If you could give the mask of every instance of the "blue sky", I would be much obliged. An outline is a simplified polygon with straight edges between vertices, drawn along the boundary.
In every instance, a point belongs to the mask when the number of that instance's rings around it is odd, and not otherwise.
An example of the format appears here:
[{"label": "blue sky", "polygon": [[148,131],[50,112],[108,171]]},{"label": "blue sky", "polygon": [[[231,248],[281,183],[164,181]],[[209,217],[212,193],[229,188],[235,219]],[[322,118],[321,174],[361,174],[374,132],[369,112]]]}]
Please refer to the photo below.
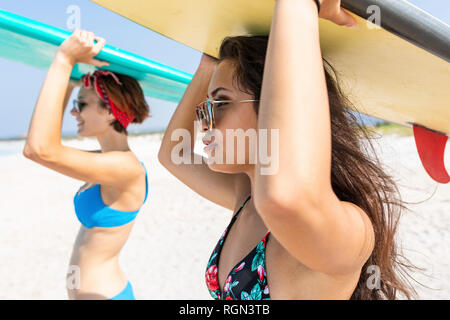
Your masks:
[{"label": "blue sky", "polygon": [[[200,60],[201,53],[138,25],[87,0],[42,0],[38,1],[28,0],[2,1],[0,5],[0,9],[5,10],[67,30],[67,20],[70,15],[66,12],[69,5],[77,5],[81,12],[81,28],[92,31],[106,39],[108,44],[115,46],[189,73],[194,73]],[[0,58],[0,68],[2,76],[0,80],[0,112],[6,116],[0,127],[0,138],[20,136],[27,132],[33,109],[43,82],[46,72],[15,62]],[[130,126],[130,132],[164,130],[177,104],[149,98],[147,99],[151,109],[152,117],[139,126]],[[450,2],[446,0],[410,0],[410,2],[428,12],[450,25]],[[73,135],[76,131],[76,122],[67,110],[63,122],[62,135]]]}]

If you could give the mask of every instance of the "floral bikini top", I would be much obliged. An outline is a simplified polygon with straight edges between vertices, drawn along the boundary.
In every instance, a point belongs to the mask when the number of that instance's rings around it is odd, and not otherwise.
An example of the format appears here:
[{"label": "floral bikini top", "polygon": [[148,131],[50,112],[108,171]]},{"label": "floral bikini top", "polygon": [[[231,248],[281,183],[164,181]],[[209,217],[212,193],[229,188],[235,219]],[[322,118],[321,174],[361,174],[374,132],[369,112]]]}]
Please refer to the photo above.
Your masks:
[{"label": "floral bikini top", "polygon": [[240,212],[251,196],[249,196],[241,206],[222,235],[212,254],[207,266],[206,275],[205,273],[207,287],[212,297],[217,300],[270,300],[269,290],[267,280],[265,266],[265,250],[268,237],[270,231],[268,231],[264,237],[252,251],[240,262],[230,272],[224,285],[223,291],[220,290],[218,279],[218,269],[220,253],[227,235]]}]

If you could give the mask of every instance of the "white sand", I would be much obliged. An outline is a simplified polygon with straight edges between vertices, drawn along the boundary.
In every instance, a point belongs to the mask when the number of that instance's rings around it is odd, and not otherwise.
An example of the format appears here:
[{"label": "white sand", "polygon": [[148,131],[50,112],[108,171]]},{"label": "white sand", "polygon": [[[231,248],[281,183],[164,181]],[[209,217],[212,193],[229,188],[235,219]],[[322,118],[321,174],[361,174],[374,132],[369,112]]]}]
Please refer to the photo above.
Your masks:
[{"label": "white sand", "polygon": [[[205,267],[212,250],[231,217],[231,212],[221,208],[202,198],[171,176],[158,162],[157,157],[160,141],[160,135],[130,137],[130,145],[139,158],[146,164],[149,174],[149,197],[138,217],[133,232],[121,255],[121,264],[133,285],[137,299],[210,299],[204,280]],[[65,276],[74,240],[80,226],[74,213],[72,199],[82,182],[61,175],[28,160],[20,152],[14,155],[0,156],[0,211],[1,215],[0,232],[0,299],[67,299],[65,288]],[[450,184],[439,185],[429,178],[420,163],[412,137],[402,138],[387,136],[379,140],[381,148],[379,155],[399,184],[403,199],[412,202],[418,202],[430,197],[436,188],[435,194],[427,201],[419,205],[409,205],[413,213],[407,212],[401,221],[399,236],[406,255],[415,264],[426,269],[427,278],[416,274],[417,279],[436,291],[415,285],[421,299],[450,299],[450,262],[448,249],[450,241]],[[66,140],[64,144],[87,150],[98,149],[96,140]],[[0,150],[15,148],[20,150],[24,142],[0,142]],[[446,151],[446,166],[450,169],[450,151]]]}]

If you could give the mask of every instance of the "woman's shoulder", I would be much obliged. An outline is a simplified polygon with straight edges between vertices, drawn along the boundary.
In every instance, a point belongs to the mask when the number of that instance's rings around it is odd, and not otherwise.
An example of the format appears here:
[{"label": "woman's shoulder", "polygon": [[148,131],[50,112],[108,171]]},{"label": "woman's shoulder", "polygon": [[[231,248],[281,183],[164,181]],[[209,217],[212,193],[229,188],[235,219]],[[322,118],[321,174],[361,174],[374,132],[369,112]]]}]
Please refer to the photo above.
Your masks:
[{"label": "woman's shoulder", "polygon": [[[129,178],[130,184],[139,183],[140,180],[147,175],[147,170],[143,162],[137,157],[133,151],[128,150],[126,151],[110,151],[102,154],[105,156],[111,157],[107,163],[117,167],[117,172],[120,174],[126,173]],[[91,151],[96,152],[102,153],[102,150]],[[123,187],[127,187],[124,184]]]}]

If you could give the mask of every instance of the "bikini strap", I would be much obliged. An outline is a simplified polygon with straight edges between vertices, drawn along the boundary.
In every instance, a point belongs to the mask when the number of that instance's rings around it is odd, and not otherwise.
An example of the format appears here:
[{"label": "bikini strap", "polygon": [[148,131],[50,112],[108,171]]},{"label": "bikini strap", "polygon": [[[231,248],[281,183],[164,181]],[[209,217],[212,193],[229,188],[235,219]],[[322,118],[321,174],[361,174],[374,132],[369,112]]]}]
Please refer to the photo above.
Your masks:
[{"label": "bikini strap", "polygon": [[251,196],[250,194],[238,210],[234,216],[232,222],[234,222],[234,221],[242,210],[247,202],[250,200]]},{"label": "bikini strap", "polygon": [[140,162],[144,168],[146,176],[145,178],[146,180],[146,189],[144,201],[143,203],[145,203],[147,199],[148,195],[148,175],[147,170],[143,162],[141,160]]},{"label": "bikini strap", "polygon": [[242,209],[249,200],[250,200],[251,196],[250,194],[241,206]]}]

